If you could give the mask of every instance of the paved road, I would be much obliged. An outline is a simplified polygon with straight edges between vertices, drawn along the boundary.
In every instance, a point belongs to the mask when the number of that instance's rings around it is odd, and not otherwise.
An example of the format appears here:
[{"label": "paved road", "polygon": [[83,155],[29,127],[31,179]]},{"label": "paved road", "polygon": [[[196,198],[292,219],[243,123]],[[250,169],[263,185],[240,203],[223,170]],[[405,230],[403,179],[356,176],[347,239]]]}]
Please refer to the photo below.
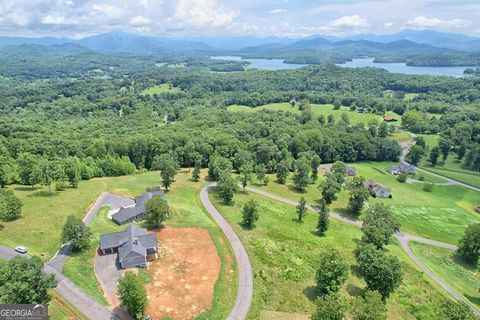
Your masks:
[{"label": "paved road", "polygon": [[[107,307],[101,305],[97,302],[81,289],[55,269],[47,264],[45,264],[44,269],[45,272],[54,275],[57,281],[57,286],[54,290],[58,293],[80,311],[88,318],[94,320],[117,319]],[[0,245],[0,259],[5,260],[9,260],[18,254],[11,248]],[[28,255],[23,255],[28,257]]]},{"label": "paved road", "polygon": [[[135,204],[134,200],[130,198],[113,194],[108,192],[102,192],[95,202],[88,211],[84,217],[83,221],[87,226],[91,225],[95,218],[99,210],[104,206],[109,206],[111,210],[119,209],[121,207],[127,207]],[[70,250],[70,244],[63,244],[51,260],[46,263],[56,270],[61,273],[67,257]]]},{"label": "paved road", "polygon": [[[399,241],[402,248],[413,261],[429,276],[439,285],[443,288],[456,299],[464,302],[468,304],[474,314],[478,317],[480,317],[480,313],[469,301],[459,294],[431,271],[426,265],[419,260],[411,250],[409,246],[409,241],[414,241],[430,245],[453,250],[457,250],[457,246],[447,243],[440,242],[413,235],[398,232],[394,235]],[[250,191],[275,200],[294,206],[295,206],[299,203],[277,195],[271,194],[263,190],[256,189],[251,187],[247,187],[246,190]],[[362,227],[362,222],[330,211],[330,216],[340,221],[354,225],[358,227]],[[318,209],[314,207],[308,206],[308,208],[318,213]]]},{"label": "paved road", "polygon": [[211,184],[202,188],[200,195],[201,202],[205,208],[220,227],[224,233],[235,255],[238,269],[239,279],[236,302],[227,319],[232,320],[245,320],[251,305],[253,292],[253,276],[252,269],[248,255],[242,243],[235,232],[229,224],[218,211],[209,200],[208,193],[216,184]]}]

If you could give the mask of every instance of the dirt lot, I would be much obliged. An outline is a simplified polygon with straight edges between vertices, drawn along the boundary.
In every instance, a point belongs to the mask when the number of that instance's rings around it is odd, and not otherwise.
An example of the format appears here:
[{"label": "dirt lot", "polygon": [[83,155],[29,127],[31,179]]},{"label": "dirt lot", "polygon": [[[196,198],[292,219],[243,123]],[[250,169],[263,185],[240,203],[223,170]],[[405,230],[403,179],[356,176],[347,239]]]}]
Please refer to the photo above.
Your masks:
[{"label": "dirt lot", "polygon": [[221,263],[214,244],[207,230],[196,228],[171,228],[167,227],[157,233],[160,242],[159,251],[159,259],[150,263],[148,269],[152,278],[150,283],[146,286],[149,304],[147,308],[147,313],[153,316],[153,319],[193,319],[210,308],[212,304],[215,283],[219,275]]}]

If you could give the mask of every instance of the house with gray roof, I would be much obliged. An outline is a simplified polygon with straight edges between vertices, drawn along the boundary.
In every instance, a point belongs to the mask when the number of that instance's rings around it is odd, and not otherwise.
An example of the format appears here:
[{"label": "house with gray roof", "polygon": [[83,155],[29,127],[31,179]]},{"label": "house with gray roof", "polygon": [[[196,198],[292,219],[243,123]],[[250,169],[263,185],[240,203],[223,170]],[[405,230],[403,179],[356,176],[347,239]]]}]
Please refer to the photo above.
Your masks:
[{"label": "house with gray roof", "polygon": [[391,188],[389,187],[384,186],[377,182],[373,180],[369,180],[364,183],[364,186],[369,192],[372,197],[377,198],[375,197],[382,198],[390,198],[392,197],[391,192]]},{"label": "house with gray roof", "polygon": [[401,173],[406,173],[411,175],[415,175],[416,173],[416,171],[415,166],[408,164],[404,162],[400,162],[398,165],[391,167],[387,168],[387,172],[388,172],[394,175],[398,175]]},{"label": "house with gray roof", "polygon": [[149,200],[154,196],[160,196],[165,197],[164,192],[158,187],[154,189],[147,189],[147,192],[139,196],[135,197],[135,205],[128,207],[121,207],[118,212],[112,215],[112,220],[121,225],[129,223],[136,221],[140,221],[145,219],[145,210],[146,212],[145,203]]},{"label": "house with gray roof", "polygon": [[[349,166],[346,164],[344,164],[345,170],[346,175],[349,176],[355,176],[356,174],[356,168],[351,166]],[[330,166],[330,172],[334,172],[334,170],[333,166]]]},{"label": "house with gray roof", "polygon": [[118,261],[121,268],[140,267],[146,267],[147,261],[151,261],[157,259],[157,248],[158,242],[156,233],[147,233],[146,229],[138,227],[133,224],[129,224],[125,230],[120,232],[100,235],[100,239],[99,250],[104,254],[109,254],[118,253]]}]

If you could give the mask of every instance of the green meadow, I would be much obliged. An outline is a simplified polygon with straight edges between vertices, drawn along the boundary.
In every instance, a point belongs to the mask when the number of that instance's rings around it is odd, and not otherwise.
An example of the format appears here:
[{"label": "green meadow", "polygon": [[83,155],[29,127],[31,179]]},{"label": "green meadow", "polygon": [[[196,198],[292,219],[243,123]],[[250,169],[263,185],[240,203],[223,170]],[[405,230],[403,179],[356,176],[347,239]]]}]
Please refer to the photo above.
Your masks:
[{"label": "green meadow", "polygon": [[166,83],[162,84],[150,87],[142,91],[141,95],[151,95],[165,93],[174,93],[181,92],[181,88],[171,86],[169,83]]}]

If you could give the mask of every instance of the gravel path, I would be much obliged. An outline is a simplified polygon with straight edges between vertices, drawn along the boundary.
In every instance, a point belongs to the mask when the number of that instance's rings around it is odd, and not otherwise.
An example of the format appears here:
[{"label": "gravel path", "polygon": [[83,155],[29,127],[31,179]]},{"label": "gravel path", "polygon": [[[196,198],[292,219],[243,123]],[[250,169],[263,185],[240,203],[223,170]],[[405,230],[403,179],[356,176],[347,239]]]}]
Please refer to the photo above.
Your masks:
[{"label": "gravel path", "polygon": [[[478,317],[480,317],[480,313],[469,301],[459,294],[441,279],[437,276],[423,263],[419,259],[411,250],[409,246],[409,241],[414,241],[430,245],[453,250],[457,250],[457,246],[413,235],[398,232],[394,235],[399,241],[402,248],[413,261],[430,277],[456,299],[464,302],[468,304],[474,314]],[[250,187],[247,187],[246,190],[253,192],[280,202],[294,206],[295,206],[299,203],[277,195],[271,194],[265,191]],[[331,217],[342,222],[361,227],[363,222],[333,212],[329,212]],[[318,212],[318,208],[307,206],[311,210]]]},{"label": "gravel path", "polygon": [[224,233],[235,255],[238,269],[239,277],[237,296],[236,302],[227,319],[232,320],[245,320],[251,305],[253,293],[253,276],[252,269],[248,255],[242,243],[235,232],[230,225],[210,201],[208,195],[209,191],[217,184],[211,184],[206,186],[201,190],[200,197],[202,203],[205,208],[220,227]]}]

